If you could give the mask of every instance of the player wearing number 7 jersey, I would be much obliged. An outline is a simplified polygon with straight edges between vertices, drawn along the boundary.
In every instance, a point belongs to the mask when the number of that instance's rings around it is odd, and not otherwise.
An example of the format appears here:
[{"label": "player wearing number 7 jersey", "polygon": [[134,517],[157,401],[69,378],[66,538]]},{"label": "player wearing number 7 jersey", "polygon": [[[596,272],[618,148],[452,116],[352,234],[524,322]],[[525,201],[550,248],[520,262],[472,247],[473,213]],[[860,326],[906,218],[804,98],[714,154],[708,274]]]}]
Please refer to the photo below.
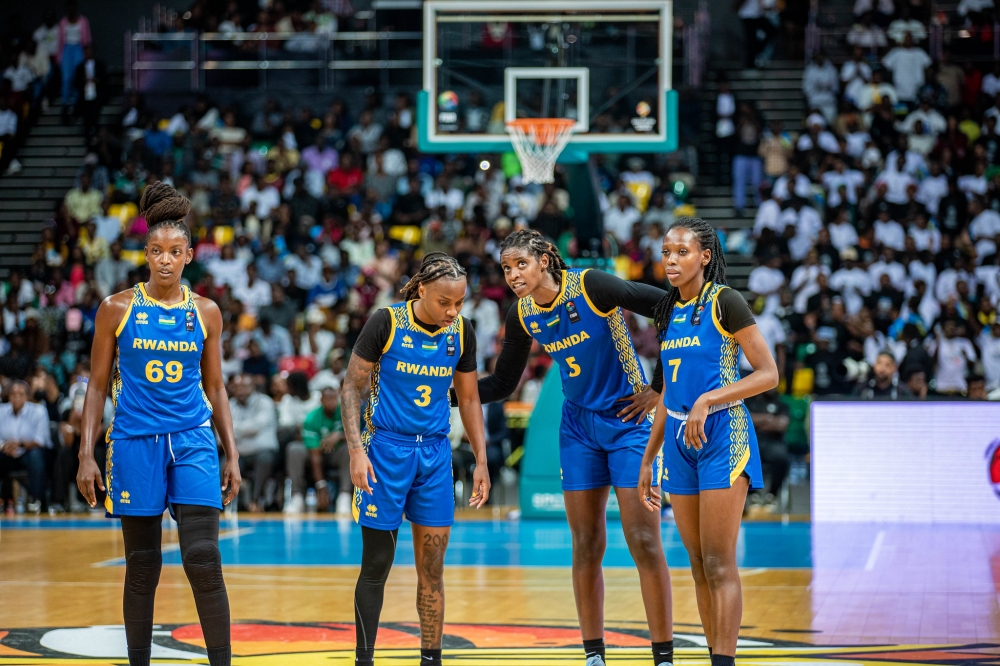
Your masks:
[{"label": "player wearing number 7 jersey", "polygon": [[[184,266],[192,260],[191,234],[183,220],[190,209],[190,202],[164,183],[152,183],[144,191],[139,207],[149,226],[145,251],[150,280],[107,298],[97,312],[90,376],[83,412],[78,486],[91,506],[96,506],[95,485],[106,490],[105,510],[110,517],[121,518],[126,567],[123,613],[130,665],[146,666],[150,664],[154,598],[161,567],[161,521],[167,507],[176,518],[182,561],[193,590],[211,666],[227,666],[231,663],[229,601],[223,579],[218,539],[222,494],[229,487],[226,504],[236,496],[241,481],[231,418],[221,367],[222,316],[217,305],[190,292],[180,281]],[[108,433],[105,480],[92,457],[109,384],[116,411]],[[219,460],[212,422],[218,430],[227,458],[220,491]]]},{"label": "player wearing number 7 jersey", "polygon": [[[604,666],[602,559],[607,541],[605,516],[610,487],[615,487],[625,537],[638,570],[656,666],[672,662],[672,624],[669,573],[662,548],[659,515],[649,515],[635,495],[640,465],[652,422],[649,413],[659,400],[659,390],[647,385],[621,308],[649,317],[665,292],[651,286],[627,282],[598,270],[566,269],[557,249],[536,231],[520,230],[507,237],[500,247],[500,261],[508,284],[519,299],[507,316],[504,341],[494,374],[479,381],[480,399],[485,403],[507,398],[519,384],[534,340],[558,363],[564,397],[559,442],[562,482],[566,511],[572,535],[574,592],[588,666]],[[653,381],[663,378],[658,369]]]},{"label": "player wearing number 7 jersey", "polygon": [[[363,549],[361,570],[355,593],[357,666],[372,666],[385,584],[394,558],[396,536],[405,514],[411,525],[418,582],[417,607],[420,623],[422,666],[440,666],[444,607],[443,565],[454,514],[451,453],[449,388],[454,383],[462,419],[476,459],[470,505],[479,507],[487,500],[490,486],[487,464],[483,416],[477,388],[475,337],[471,326],[460,314],[467,288],[466,272],[455,259],[438,251],[425,255],[420,270],[402,290],[406,300],[373,313],[361,331],[348,366],[342,392],[343,422],[351,460],[351,477],[356,488],[353,506],[354,518],[362,525]],[[367,406],[361,414],[361,394],[370,383]]]}]

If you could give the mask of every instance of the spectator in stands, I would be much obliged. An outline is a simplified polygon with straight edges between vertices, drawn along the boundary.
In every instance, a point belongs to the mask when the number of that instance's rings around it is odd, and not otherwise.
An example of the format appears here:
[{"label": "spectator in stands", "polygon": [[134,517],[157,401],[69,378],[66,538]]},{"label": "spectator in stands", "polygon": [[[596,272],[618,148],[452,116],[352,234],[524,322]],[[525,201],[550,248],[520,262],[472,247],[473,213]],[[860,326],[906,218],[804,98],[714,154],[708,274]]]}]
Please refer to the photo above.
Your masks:
[{"label": "spectator in stands", "polygon": [[912,17],[910,3],[905,0],[900,6],[897,18],[890,23],[886,32],[887,36],[897,45],[904,44],[906,35],[909,34],[915,43],[922,43],[927,37],[927,31],[924,24]]},{"label": "spectator in stands", "polygon": [[780,398],[776,388],[745,401],[757,436],[761,460],[767,480],[767,488],[762,492],[757,492],[750,499],[751,505],[759,505],[769,512],[778,511],[778,499],[790,468],[789,448],[783,439],[789,424],[789,408]]},{"label": "spectator in stands", "polygon": [[735,143],[732,164],[733,198],[736,216],[742,218],[746,199],[746,187],[751,187],[756,206],[761,205],[760,186],[762,178],[762,161],[759,155],[761,126],[760,121],[751,105],[744,102],[740,104],[736,122]]},{"label": "spectator in stands", "polygon": [[67,194],[64,201],[69,215],[78,225],[92,218],[103,214],[103,205],[104,197],[103,193],[91,187],[92,183],[91,174],[86,171],[80,176],[80,186],[72,189]]},{"label": "spectator in stands", "polygon": [[955,395],[966,393],[968,386],[967,380],[971,364],[977,361],[977,353],[971,341],[965,337],[965,325],[947,319],[937,330],[928,350],[935,364],[934,376],[936,381],[935,389],[937,393]]},{"label": "spectator in stands", "polygon": [[62,80],[62,114],[64,122],[68,122],[70,112],[77,103],[75,80],[77,66],[83,62],[84,56],[84,48],[91,44],[92,40],[89,22],[87,18],[79,13],[77,0],[67,0],[66,6],[67,10],[66,16],[59,22],[58,30],[57,57],[61,68]]},{"label": "spectator in stands", "polygon": [[28,475],[28,492],[33,500],[26,506],[31,514],[47,510],[47,451],[52,448],[48,415],[43,405],[28,402],[29,386],[23,381],[15,381],[10,387],[8,396],[9,402],[0,405],[0,480],[3,484],[3,498],[10,499],[10,473],[25,470]]},{"label": "spectator in stands", "polygon": [[[302,443],[303,425],[309,413],[319,406],[319,396],[311,394],[308,387],[308,378],[304,373],[296,371],[287,374],[287,393],[283,395],[278,403],[278,429],[279,442],[285,449],[286,466],[292,467],[289,463],[289,452],[299,448],[291,442]],[[292,478],[292,498],[284,507],[285,514],[298,514],[305,510],[305,481],[304,476]]]},{"label": "spectator in stands", "polygon": [[810,108],[820,110],[827,122],[832,122],[837,110],[837,97],[839,89],[839,78],[837,70],[829,60],[818,51],[806,68],[803,77],[803,92]]},{"label": "spectator in stands", "polygon": [[614,207],[604,213],[604,227],[606,232],[611,234],[622,245],[631,238],[633,225],[642,220],[642,215],[637,208],[633,205],[631,197],[627,194],[619,194]]},{"label": "spectator in stands", "polygon": [[336,469],[338,478],[335,508],[336,513],[345,517],[350,515],[353,487],[350,474],[350,460],[344,434],[339,401],[339,387],[330,385],[320,391],[320,404],[306,415],[302,429],[303,435],[301,444],[295,443],[288,448],[286,467],[294,488],[304,488],[307,461],[317,496],[317,508],[322,512],[330,507],[330,493],[326,473],[327,469]]},{"label": "spectator in stands", "polygon": [[886,350],[879,352],[870,377],[856,386],[854,392],[856,396],[864,400],[875,400],[880,399],[897,400],[910,398],[913,394],[907,385],[901,382],[897,370],[896,360],[892,353]]},{"label": "spectator in stands", "polygon": [[74,75],[74,86],[76,90],[77,107],[76,112],[82,119],[84,126],[84,135],[88,140],[96,134],[97,121],[99,112],[104,103],[106,83],[106,64],[95,57],[92,44],[86,44],[83,49],[82,61],[77,65]]},{"label": "spectator in stands", "polygon": [[253,377],[248,374],[239,374],[232,379],[231,387],[230,409],[232,413],[234,433],[239,454],[240,471],[245,481],[249,481],[250,488],[244,494],[248,501],[248,508],[251,513],[261,513],[266,507],[265,491],[273,471],[278,450],[276,410],[274,403],[270,398],[257,392]]},{"label": "spectator in stands", "polygon": [[0,91],[0,171],[5,171],[12,164],[16,138],[18,131],[18,114],[11,109],[8,95]]},{"label": "spectator in stands", "polygon": [[131,262],[121,258],[122,248],[119,242],[113,242],[110,246],[110,255],[98,262],[94,270],[94,276],[99,295],[102,299],[116,292],[119,287],[126,284],[130,272],[136,267]]},{"label": "spectator in stands", "polygon": [[933,63],[925,51],[914,44],[913,34],[906,33],[902,45],[894,48],[883,58],[882,63],[893,75],[893,82],[900,100],[907,103],[912,107],[916,104],[918,92],[925,82],[925,71]]}]

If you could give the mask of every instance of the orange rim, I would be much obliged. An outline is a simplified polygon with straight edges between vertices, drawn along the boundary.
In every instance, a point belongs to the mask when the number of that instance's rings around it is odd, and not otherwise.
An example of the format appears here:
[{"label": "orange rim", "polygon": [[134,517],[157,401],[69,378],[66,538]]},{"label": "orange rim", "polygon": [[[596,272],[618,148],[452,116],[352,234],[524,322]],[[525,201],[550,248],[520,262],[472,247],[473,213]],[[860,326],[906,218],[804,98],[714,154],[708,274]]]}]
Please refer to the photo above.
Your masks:
[{"label": "orange rim", "polygon": [[533,134],[537,143],[541,145],[552,145],[557,143],[559,137],[576,125],[574,120],[562,118],[519,118],[506,123],[508,128],[515,128],[527,135]]}]

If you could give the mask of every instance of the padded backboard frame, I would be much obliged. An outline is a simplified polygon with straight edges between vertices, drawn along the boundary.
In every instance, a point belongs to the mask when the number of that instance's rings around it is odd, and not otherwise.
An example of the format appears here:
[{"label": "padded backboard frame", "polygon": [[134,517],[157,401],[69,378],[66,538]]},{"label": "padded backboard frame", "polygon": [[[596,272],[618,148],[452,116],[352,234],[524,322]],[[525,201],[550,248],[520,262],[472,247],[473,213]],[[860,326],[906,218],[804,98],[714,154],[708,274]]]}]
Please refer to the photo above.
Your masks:
[{"label": "padded backboard frame", "polygon": [[[609,135],[577,134],[572,138],[562,161],[576,161],[586,153],[609,153],[632,152],[650,153],[671,152],[678,147],[678,97],[672,88],[671,71],[673,12],[673,0],[427,0],[424,4],[423,85],[417,96],[418,146],[422,152],[436,153],[511,152],[513,148],[508,135],[438,133],[436,127],[437,79],[438,57],[437,30],[439,14],[483,15],[495,21],[507,14],[523,17],[538,15],[538,21],[550,20],[554,13],[572,12],[572,20],[584,20],[581,15],[591,14],[596,18],[630,11],[657,12],[659,19],[659,88],[661,96],[658,112],[657,133],[626,133]],[[552,79],[577,77],[561,70],[577,70],[581,68],[530,68],[549,72]],[[507,89],[504,97],[509,100],[512,91]],[[504,113],[511,113],[509,102]],[[523,78],[546,78],[540,75]]]}]

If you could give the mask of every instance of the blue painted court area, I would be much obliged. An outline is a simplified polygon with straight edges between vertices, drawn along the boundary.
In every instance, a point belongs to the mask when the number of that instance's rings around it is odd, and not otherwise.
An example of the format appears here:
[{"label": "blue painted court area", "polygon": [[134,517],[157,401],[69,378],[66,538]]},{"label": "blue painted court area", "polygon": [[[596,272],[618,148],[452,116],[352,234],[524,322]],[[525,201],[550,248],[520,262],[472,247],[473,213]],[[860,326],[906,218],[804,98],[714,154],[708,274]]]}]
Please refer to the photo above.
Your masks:
[{"label": "blue painted court area", "polygon": [[[318,566],[359,565],[362,551],[360,528],[351,520],[307,519],[297,520],[253,520],[223,521],[220,546],[225,564],[249,566]],[[458,521],[454,526],[446,560],[449,565],[480,566],[554,566],[567,567],[571,565],[571,536],[566,522],[553,520],[490,521]],[[744,523],[738,543],[738,562],[742,568],[807,568],[812,566],[810,525],[806,523]],[[117,521],[81,519],[77,520],[18,519],[0,521],[0,529],[118,529]],[[604,562],[608,567],[632,567],[633,563],[618,521],[608,520],[608,546]],[[675,525],[665,522],[662,532],[668,565],[681,567],[690,565]],[[409,526],[405,523],[400,530],[396,563],[413,564],[412,540]],[[180,564],[179,551],[166,549],[163,563]]]}]

